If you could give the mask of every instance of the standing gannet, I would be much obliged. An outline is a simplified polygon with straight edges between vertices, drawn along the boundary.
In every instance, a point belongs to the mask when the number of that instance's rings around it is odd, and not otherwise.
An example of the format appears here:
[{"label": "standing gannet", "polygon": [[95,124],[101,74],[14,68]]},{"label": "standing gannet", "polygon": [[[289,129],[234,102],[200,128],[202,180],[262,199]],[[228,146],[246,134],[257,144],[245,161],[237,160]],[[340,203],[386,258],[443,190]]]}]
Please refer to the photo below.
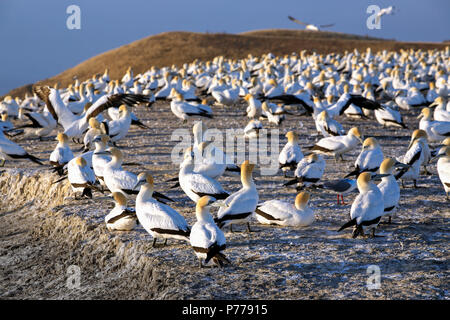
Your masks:
[{"label": "standing gannet", "polygon": [[58,168],[58,173],[62,176],[62,167],[75,157],[68,143],[68,136],[63,133],[58,133],[56,139],[58,143],[56,147],[50,155],[49,161],[51,165]]},{"label": "standing gannet", "polygon": [[94,172],[97,178],[102,186],[106,187],[104,180],[104,168],[111,160],[111,156],[104,154],[108,144],[109,140],[109,136],[105,135],[99,135],[94,138],[92,142],[94,143],[95,148],[92,157],[92,164]]},{"label": "standing gannet", "polygon": [[372,230],[372,237],[375,237],[375,230],[384,212],[384,204],[383,195],[377,186],[371,180],[373,174],[369,172],[365,172],[360,174],[357,180],[357,186],[360,193],[355,199],[351,207],[350,216],[351,220],[343,225],[337,232],[349,227],[354,226],[352,237],[355,238],[360,234],[364,236],[367,231]]},{"label": "standing gannet", "polygon": [[347,135],[341,136],[325,137],[320,140],[313,146],[308,148],[314,152],[329,155],[334,155],[336,162],[339,156],[343,161],[343,154],[354,149],[357,146],[358,142],[363,142],[363,136],[357,127],[353,127],[348,131]]},{"label": "standing gannet", "polygon": [[108,230],[111,231],[117,230],[118,231],[128,231],[132,230],[136,226],[137,220],[136,212],[134,208],[127,207],[127,198],[123,193],[119,192],[114,192],[112,195],[115,201],[115,206],[105,217],[105,222]]},{"label": "standing gannet", "polygon": [[154,183],[153,178],[150,173],[146,172],[147,173],[140,173],[138,177],[138,181],[133,189],[137,187],[141,184],[139,192],[136,199],[136,214],[139,221],[147,232],[154,238],[153,243],[153,247],[154,247],[158,238],[162,238],[165,239],[164,246],[169,238],[181,240],[189,241],[190,229],[184,217],[175,210],[167,205],[159,202],[152,198],[154,190]]},{"label": "standing gannet", "polygon": [[88,122],[90,127],[89,129],[85,134],[83,140],[84,147],[83,152],[88,152],[91,147],[92,141],[95,137],[104,133],[105,132],[102,132],[100,124],[96,118],[90,118]]},{"label": "standing gannet", "polygon": [[422,130],[415,130],[413,133],[412,138],[407,150],[406,154],[398,159],[398,161],[408,166],[401,169],[395,176],[396,179],[401,179],[403,188],[404,186],[404,180],[413,180],[415,189],[417,187],[416,183],[420,173],[420,167],[424,161],[425,155],[425,147],[424,142],[427,138],[426,132]]},{"label": "standing gannet", "polygon": [[107,123],[108,130],[108,134],[110,137],[112,142],[116,142],[120,140],[126,136],[132,123],[131,114],[128,107],[123,104],[118,108],[121,114],[119,118],[111,121]]},{"label": "standing gannet", "polygon": [[399,165],[403,165],[394,159],[390,158],[386,158],[380,165],[380,174],[386,174],[388,176],[382,177],[382,181],[378,184],[378,187],[383,196],[384,206],[384,215],[389,215],[389,223],[391,223],[391,219],[397,208],[400,197],[400,188],[397,181],[394,176],[393,173],[394,166]]},{"label": "standing gannet", "polygon": [[439,158],[437,164],[437,169],[439,177],[446,193],[446,197],[448,201],[449,199],[450,187],[450,147],[446,146],[439,151],[438,156]]},{"label": "standing gannet", "polygon": [[324,137],[339,136],[345,135],[346,134],[344,129],[342,125],[337,121],[329,117],[327,112],[328,111],[324,110],[323,111],[319,113],[315,120],[316,128]]},{"label": "standing gannet", "polygon": [[[113,147],[109,149],[109,152],[97,152],[96,155],[107,155],[112,154],[111,161],[106,164],[103,169],[103,176],[104,182],[107,187],[111,193],[116,192],[122,192],[129,195],[134,194],[138,194],[138,189],[136,189],[136,185],[138,182],[138,176],[131,172],[123,170],[122,166],[123,162],[123,153],[117,148]],[[160,201],[166,200],[173,201],[173,200],[162,194],[155,191],[151,194]]]},{"label": "standing gannet", "polygon": [[284,184],[284,186],[288,186],[297,183],[297,190],[301,190],[301,189],[316,185],[322,177],[324,172],[325,166],[325,162],[322,156],[313,153],[305,157],[299,162],[295,171],[295,178],[291,180]]},{"label": "standing gannet", "polygon": [[356,160],[354,165],[355,169],[344,177],[346,178],[354,175],[357,176],[363,172],[377,172],[384,158],[383,151],[382,153],[381,147],[376,139],[371,137],[364,140],[361,152]]},{"label": "standing gannet", "polygon": [[190,147],[185,150],[184,159],[180,165],[179,178],[179,182],[182,189],[189,198],[196,203],[201,197],[207,195],[215,198],[216,199],[225,199],[230,195],[223,188],[219,182],[206,175],[194,171],[194,153]]},{"label": "standing gannet", "polygon": [[434,121],[431,119],[432,115],[430,109],[426,107],[421,110],[421,114],[417,118],[422,118],[419,123],[419,129],[423,130],[427,133],[428,141],[433,142],[439,142],[443,140],[450,135],[450,121]]},{"label": "standing gannet", "polygon": [[247,94],[244,98],[244,100],[248,102],[248,106],[246,110],[247,117],[251,119],[256,119],[260,117],[261,113],[261,102],[255,98],[252,94]]},{"label": "standing gannet", "polygon": [[197,222],[192,227],[190,235],[190,243],[199,261],[199,268],[203,267],[202,260],[207,264],[212,261],[219,266],[223,266],[223,262],[230,263],[229,261],[222,252],[226,247],[226,241],[224,233],[217,227],[211,214],[210,213],[210,205],[217,199],[207,196],[203,196],[198,200],[196,207],[196,214]]},{"label": "standing gannet", "polygon": [[439,97],[436,98],[432,104],[430,104],[430,107],[435,107],[435,109],[433,113],[433,117],[435,121],[445,121],[449,122],[450,120],[450,113],[446,108],[445,102],[443,98],[439,96]]},{"label": "standing gannet", "polygon": [[7,139],[3,132],[3,130],[0,126],[0,159],[2,159],[0,163],[0,167],[4,165],[6,160],[10,160],[27,159],[40,165],[44,164],[37,158],[29,154],[19,145],[14,142]]},{"label": "standing gannet", "polygon": [[302,160],[304,156],[302,152],[298,143],[299,141],[298,136],[294,131],[290,131],[285,135],[288,141],[281,151],[278,158],[280,166],[279,166],[282,170],[285,176],[287,171],[296,169],[298,163]]},{"label": "standing gannet", "polygon": [[307,192],[301,192],[296,196],[294,205],[288,202],[279,200],[270,200],[258,205],[255,211],[256,220],[263,224],[274,224],[283,226],[298,227],[303,227],[308,226],[314,222],[315,218],[313,210],[307,205],[311,195]]},{"label": "standing gannet", "polygon": [[[83,157],[79,156],[69,161],[67,168],[68,168],[68,179],[70,183],[75,194],[75,199],[80,199],[84,196],[92,199],[92,188],[96,188],[95,185],[96,180],[95,175],[92,169],[88,166],[86,161]],[[81,193],[80,197],[78,197],[77,193]]]},{"label": "standing gannet", "polygon": [[255,164],[250,164],[248,160],[245,160],[241,166],[241,176],[242,188],[225,199],[223,202],[217,203],[220,207],[215,220],[216,223],[221,229],[229,225],[231,230],[231,224],[240,223],[247,223],[248,232],[251,232],[249,222],[248,222],[256,208],[259,198],[255,183],[254,182],[252,176],[252,172],[254,168]]},{"label": "standing gannet", "polygon": [[43,87],[38,86],[33,91],[45,102],[47,107],[54,119],[63,126],[65,134],[69,137],[78,138],[82,136],[82,135],[88,127],[88,122],[90,118],[99,116],[98,115],[103,111],[111,107],[117,107],[123,104],[132,105],[148,102],[148,98],[144,95],[126,94],[108,94],[104,95],[97,100],[81,116],[74,115],[63,103],[57,90],[54,89],[47,86]]},{"label": "standing gannet", "polygon": [[432,158],[432,154],[430,148],[428,144],[427,135],[423,133],[423,130],[417,129],[413,131],[408,148],[409,149],[412,145],[414,140],[419,139],[422,143],[421,142],[423,157],[421,164],[424,168],[424,174],[429,175],[431,175],[427,168],[427,165],[429,165]]},{"label": "standing gannet", "polygon": [[176,92],[175,97],[170,104],[171,110],[174,115],[185,122],[191,117],[196,116],[211,118],[213,118],[213,114],[211,108],[203,105],[197,105],[191,104],[185,101],[183,97],[180,93]]}]

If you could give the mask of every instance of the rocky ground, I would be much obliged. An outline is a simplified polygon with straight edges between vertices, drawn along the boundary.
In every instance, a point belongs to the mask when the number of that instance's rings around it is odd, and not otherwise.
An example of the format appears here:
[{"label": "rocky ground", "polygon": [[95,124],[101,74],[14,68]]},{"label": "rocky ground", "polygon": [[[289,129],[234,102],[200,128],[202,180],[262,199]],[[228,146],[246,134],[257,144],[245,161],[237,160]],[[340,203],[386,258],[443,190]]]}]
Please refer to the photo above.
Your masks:
[{"label": "rocky ground", "polygon": [[[246,232],[244,226],[236,226],[234,234],[226,230],[227,246],[226,254],[233,263],[222,269],[215,268],[199,269],[193,251],[187,243],[171,240],[165,248],[151,248],[151,236],[139,225],[133,232],[107,232],[103,218],[114,205],[110,197],[95,192],[92,200],[74,200],[67,181],[51,185],[58,177],[49,170],[27,162],[7,162],[0,176],[0,275],[0,297],[26,299],[324,299],[449,299],[449,227],[450,207],[436,172],[435,163],[430,168],[432,176],[421,176],[418,189],[401,189],[400,207],[391,224],[380,224],[378,234],[384,236],[373,239],[351,239],[351,230],[335,232],[347,220],[351,203],[358,191],[346,196],[347,205],[336,205],[336,193],[313,189],[310,204],[315,209],[316,221],[307,228],[287,228],[259,225],[255,220],[252,224],[253,233]],[[191,225],[195,222],[194,203],[179,189],[169,189],[170,184],[166,180],[177,175],[179,166],[171,161],[171,153],[178,140],[171,141],[172,131],[181,127],[190,131],[193,123],[181,124],[170,111],[168,103],[157,103],[150,109],[136,108],[135,113],[151,128],[147,130],[132,128],[126,140],[118,142],[128,162],[141,162],[141,166],[127,167],[136,174],[147,169],[153,172],[156,188],[177,201],[170,205],[183,214]],[[403,114],[409,129],[384,129],[373,120],[353,120],[343,117],[339,119],[346,129],[356,125],[361,128],[365,137],[373,136],[378,139],[386,156],[401,156],[406,150],[411,132],[418,127],[417,110]],[[296,190],[280,187],[285,180],[280,172],[274,176],[263,176],[257,169],[254,175],[261,201],[277,198],[294,201]],[[284,134],[291,129],[300,133],[300,147],[311,145],[316,140],[312,118],[289,114],[280,128],[280,149],[286,141]],[[243,128],[248,122],[242,115],[246,107],[242,105],[234,108],[214,107],[215,119],[205,121],[209,128]],[[324,178],[331,179],[342,177],[350,169],[360,150],[359,146],[339,163],[328,157]],[[32,154],[46,160],[56,144],[54,140],[42,142],[30,137],[14,139]],[[372,265],[380,267],[380,289],[369,290],[367,284],[373,276],[367,268]],[[219,179],[226,190],[235,191],[241,187],[239,177],[231,176]],[[71,270],[80,270],[80,286],[75,286]]]}]

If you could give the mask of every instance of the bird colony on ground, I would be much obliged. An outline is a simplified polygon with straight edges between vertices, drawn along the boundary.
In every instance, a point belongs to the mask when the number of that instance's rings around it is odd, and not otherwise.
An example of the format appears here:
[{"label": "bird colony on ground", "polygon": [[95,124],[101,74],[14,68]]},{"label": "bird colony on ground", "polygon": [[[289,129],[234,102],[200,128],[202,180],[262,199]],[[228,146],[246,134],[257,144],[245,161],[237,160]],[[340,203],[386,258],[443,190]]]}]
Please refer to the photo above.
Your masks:
[{"label": "bird colony on ground", "polygon": [[[449,47],[442,50],[409,50],[373,52],[369,48],[364,54],[357,51],[324,55],[302,51],[281,57],[272,54],[235,60],[218,57],[206,62],[197,61],[178,67],[151,68],[147,72],[135,75],[130,67],[121,80],[110,80],[108,70],[83,82],[77,80],[66,88],[39,86],[33,88],[34,95],[23,99],[7,97],[1,102],[0,153],[3,166],[6,160],[21,166],[20,160],[29,160],[51,168],[55,175],[55,183],[70,183],[76,199],[95,197],[96,192],[111,194],[116,206],[104,219],[109,232],[132,230],[139,223],[153,238],[153,246],[159,240],[177,239],[188,242],[199,260],[200,266],[232,264],[232,257],[225,257],[226,239],[223,229],[245,223],[249,232],[251,218],[262,224],[297,228],[300,235],[301,228],[314,223],[315,213],[308,203],[314,200],[311,190],[337,194],[337,205],[344,204],[343,195],[357,189],[359,193],[354,199],[349,212],[342,209],[342,226],[337,232],[353,226],[352,237],[373,237],[383,216],[390,223],[398,207],[405,182],[417,187],[418,176],[430,174],[428,168],[435,165],[443,187],[442,198],[444,204],[450,193],[450,154]],[[181,164],[172,167],[179,174],[172,180],[195,205],[196,224],[189,226],[184,216],[171,207],[172,199],[162,190],[156,191],[151,171],[143,170],[137,175],[124,169],[127,162],[117,143],[125,139],[131,125],[148,130],[133,112],[133,108],[144,108],[150,113],[155,100],[167,101],[174,116],[180,120],[179,126],[193,128],[194,144],[185,149]],[[257,164],[246,160],[242,163],[234,163],[224,150],[205,139],[206,121],[211,128],[216,120],[213,113],[224,106],[238,110],[248,123],[243,131],[246,139],[258,139],[264,126],[268,128],[282,126],[286,117],[298,117],[303,121],[297,126],[285,128],[287,142],[278,154],[280,172],[286,179],[283,188],[296,188],[298,195],[289,202],[278,200],[275,190],[268,201],[259,202],[258,187],[252,176]],[[366,137],[360,126],[365,122],[375,122],[381,129],[392,127],[396,130],[407,130],[411,137],[406,153],[399,157],[386,157],[376,136]],[[57,142],[47,165],[14,142],[25,132],[30,133],[42,140],[56,137]],[[352,170],[336,181],[326,177],[327,161],[344,161],[344,155],[357,148],[362,147]],[[299,140],[303,122],[314,122],[316,130],[307,134],[318,138],[312,146]],[[239,176],[243,187],[231,194],[220,181],[222,175]],[[407,127],[403,121],[405,114],[417,116],[414,127]],[[353,119],[354,127],[345,128],[341,123],[344,116]],[[80,150],[71,149],[70,143],[80,144]]]}]

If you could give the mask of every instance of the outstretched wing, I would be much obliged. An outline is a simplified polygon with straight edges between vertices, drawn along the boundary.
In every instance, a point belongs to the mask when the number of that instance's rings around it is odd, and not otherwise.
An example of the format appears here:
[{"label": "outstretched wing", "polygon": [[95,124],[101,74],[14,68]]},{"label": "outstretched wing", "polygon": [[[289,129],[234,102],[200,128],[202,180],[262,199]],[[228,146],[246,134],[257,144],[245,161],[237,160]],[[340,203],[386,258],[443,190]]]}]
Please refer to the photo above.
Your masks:
[{"label": "outstretched wing", "polygon": [[335,25],[335,23],[330,24],[322,25],[318,26],[321,28],[326,28],[331,27]]},{"label": "outstretched wing", "polygon": [[302,22],[291,16],[288,16],[289,20],[290,20],[300,25],[307,25],[307,23]]},{"label": "outstretched wing", "polygon": [[87,119],[88,120],[93,117],[95,117],[105,110],[112,107],[120,107],[120,105],[124,104],[128,106],[131,106],[142,103],[148,103],[148,98],[146,95],[138,94],[125,94],[121,94],[105,95],[99,99],[86,111]]}]

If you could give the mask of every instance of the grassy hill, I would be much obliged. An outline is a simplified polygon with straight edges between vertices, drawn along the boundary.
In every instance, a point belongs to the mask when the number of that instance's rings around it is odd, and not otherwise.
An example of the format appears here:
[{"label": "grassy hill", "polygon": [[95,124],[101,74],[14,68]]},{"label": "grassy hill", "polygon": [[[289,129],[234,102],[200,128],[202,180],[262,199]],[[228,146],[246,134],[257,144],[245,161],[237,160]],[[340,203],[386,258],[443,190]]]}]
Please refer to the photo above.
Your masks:
[{"label": "grassy hill", "polygon": [[[135,74],[146,71],[153,65],[157,67],[169,66],[174,64],[179,66],[197,59],[208,60],[220,55],[231,58],[243,58],[249,54],[258,55],[270,52],[277,55],[287,54],[304,50],[322,53],[351,51],[355,48],[361,51],[370,46],[373,51],[384,50],[398,50],[402,48],[418,48],[429,49],[446,47],[441,43],[419,43],[401,42],[333,32],[319,32],[299,30],[274,29],[270,30],[258,30],[237,34],[178,32],[167,32],[145,38],[95,56],[51,78],[42,80],[35,83],[41,85],[58,83],[62,86],[66,86],[73,81],[75,75],[82,81],[97,73],[103,73],[105,68],[109,68],[111,79],[121,78],[130,65]],[[27,92],[31,92],[33,84],[29,84],[12,90],[6,95],[22,96]]]}]

